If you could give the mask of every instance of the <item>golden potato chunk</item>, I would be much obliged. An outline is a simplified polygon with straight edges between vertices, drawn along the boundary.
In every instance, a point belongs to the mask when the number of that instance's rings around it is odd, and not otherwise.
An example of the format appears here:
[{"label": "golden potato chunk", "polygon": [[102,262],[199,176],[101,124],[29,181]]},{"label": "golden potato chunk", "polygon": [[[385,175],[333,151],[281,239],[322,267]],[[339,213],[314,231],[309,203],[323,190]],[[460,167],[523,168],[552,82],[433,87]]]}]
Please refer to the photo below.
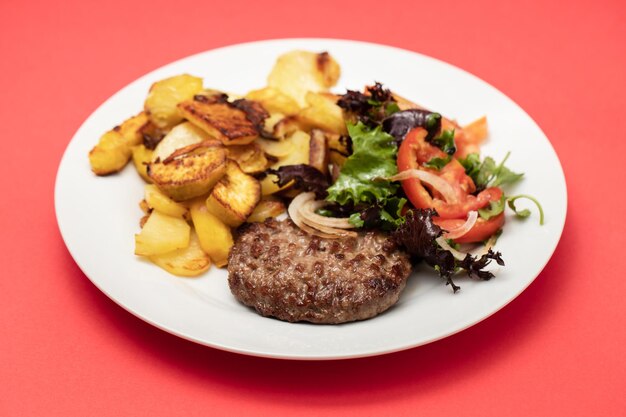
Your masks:
[{"label": "golden potato chunk", "polygon": [[269,87],[264,87],[266,88],[250,91],[246,96],[247,99],[260,102],[267,111],[271,113],[279,113],[285,115],[292,115],[297,113],[300,109],[300,107],[294,99],[275,88]]},{"label": "golden potato chunk", "polygon": [[293,151],[284,157],[279,158],[278,162],[272,165],[273,168],[277,168],[284,165],[288,165],[307,164],[309,160],[310,144],[310,136],[308,133],[301,131],[296,131],[285,140],[292,142],[293,146]]},{"label": "golden potato chunk", "polygon": [[247,144],[253,141],[259,134],[259,124],[255,124],[253,121],[257,115],[261,127],[263,121],[267,116],[267,112],[264,117],[260,114],[252,115],[240,108],[238,108],[224,99],[217,99],[196,97],[196,99],[183,102],[179,104],[178,108],[181,114],[189,121],[208,133],[212,138],[220,140],[225,145]]},{"label": "golden potato chunk", "polygon": [[144,225],[140,233],[135,235],[135,255],[149,256],[163,254],[178,249],[185,248],[189,245],[190,233],[190,227],[183,218],[169,216],[156,211],[152,211]]},{"label": "golden potato chunk", "polygon": [[166,195],[156,186],[152,184],[145,185],[145,200],[149,208],[153,209],[167,215],[174,217],[182,217],[187,213],[187,208],[171,199]]},{"label": "golden potato chunk", "polygon": [[190,145],[196,144],[210,139],[209,135],[201,129],[189,122],[184,122],[174,126],[157,145],[154,150],[152,160],[156,161],[157,159],[162,161],[171,155],[176,151]]},{"label": "golden potato chunk", "polygon": [[98,144],[89,153],[89,161],[93,172],[97,175],[107,175],[115,173],[119,171],[125,166],[129,159],[130,155],[130,147],[126,147],[126,142],[119,132],[115,130],[111,130],[102,135]]},{"label": "golden potato chunk", "polygon": [[329,151],[335,151],[345,156],[349,156],[352,152],[350,138],[347,136],[326,132],[325,134]]},{"label": "golden potato chunk", "polygon": [[318,53],[296,50],[284,54],[279,57],[269,75],[267,81],[269,87],[277,89],[296,101],[300,107],[305,107],[307,103],[305,97],[308,91],[318,92],[323,91],[328,91],[330,87],[335,85],[340,75],[340,68],[336,61],[326,52]]},{"label": "golden potato chunk", "polygon": [[138,173],[144,181],[148,182],[148,183],[152,182],[147,173],[147,166],[152,160],[153,151],[147,148],[142,144],[131,147],[133,163]]},{"label": "golden potato chunk", "polygon": [[295,132],[301,129],[301,125],[299,120],[297,116],[287,116],[282,119],[273,125],[272,134],[276,139],[282,140],[293,134]]},{"label": "golden potato chunk", "polygon": [[308,92],[306,95],[306,100],[309,106],[303,109],[297,116],[301,124],[308,129],[315,128],[319,128],[326,131],[343,135],[347,134],[347,130],[342,109],[336,103],[336,98],[331,95]]},{"label": "golden potato chunk", "polygon": [[162,129],[156,126],[153,122],[149,120],[145,125],[141,127],[140,132],[143,138],[142,142],[147,149],[154,150],[158,144],[166,135],[171,129],[170,127]]},{"label": "golden potato chunk", "polygon": [[207,271],[211,265],[211,259],[202,249],[197,234],[192,230],[190,236],[189,245],[185,248],[179,249],[169,252],[163,254],[150,256],[149,259],[154,263],[168,272],[175,275],[185,277],[192,277],[197,276]]},{"label": "golden potato chunk", "polygon": [[[292,152],[281,158],[270,167],[276,169],[285,165],[289,165],[308,164],[310,159],[310,135],[302,131],[297,131],[284,140],[292,143],[293,148]],[[276,175],[270,174],[261,180],[261,191],[264,196],[276,193],[277,192],[289,188],[292,184],[287,184],[280,188],[275,182],[277,179]]]},{"label": "golden potato chunk", "polygon": [[262,222],[269,218],[277,217],[279,215],[285,212],[286,208],[284,203],[279,199],[272,196],[266,196],[261,199],[254,210],[251,214],[246,221],[250,223],[255,222]]},{"label": "golden potato chunk", "polygon": [[164,79],[156,82],[152,85],[144,104],[144,108],[150,120],[159,128],[164,128],[168,129],[181,122],[183,118],[179,113],[176,106],[183,101],[189,100],[202,91],[203,79],[186,74],[182,74]]},{"label": "golden potato chunk", "polygon": [[280,158],[288,155],[294,150],[294,146],[293,141],[285,140],[272,140],[259,138],[255,141],[260,147],[263,151],[269,155]]},{"label": "golden potato chunk", "polygon": [[225,224],[232,227],[236,227],[243,223],[252,212],[261,198],[261,187],[258,180],[251,176],[244,173],[235,162],[229,161],[227,164],[226,172],[222,179],[218,181],[206,201],[208,211],[217,217]]},{"label": "golden potato chunk", "polygon": [[181,148],[164,160],[150,163],[147,170],[149,177],[163,192],[176,201],[181,201],[193,198],[208,193],[219,179],[226,173],[226,151],[220,142],[211,140]]},{"label": "golden potato chunk", "polygon": [[251,174],[258,173],[264,171],[269,164],[269,162],[262,148],[256,142],[246,145],[235,145],[227,147],[227,154],[229,159],[236,162],[244,173]]},{"label": "golden potato chunk", "polygon": [[204,199],[198,199],[191,204],[190,209],[192,221],[198,236],[201,248],[208,254],[215,265],[219,267],[224,267],[227,263],[229,252],[234,243],[230,228],[223,223],[215,216],[209,212],[205,203]]},{"label": "golden potato chunk", "polygon": [[271,113],[268,118],[264,120],[263,127],[263,131],[268,134],[265,136],[273,136],[273,133],[276,126],[279,123],[285,118],[285,115],[281,113]]},{"label": "golden potato chunk", "polygon": [[141,127],[147,122],[147,115],[143,112],[125,121],[120,125],[102,135],[98,143],[89,153],[89,159],[92,171],[98,175],[107,175],[115,173],[121,170],[127,163],[130,159],[132,153],[131,147],[142,143],[142,136],[140,132]]}]

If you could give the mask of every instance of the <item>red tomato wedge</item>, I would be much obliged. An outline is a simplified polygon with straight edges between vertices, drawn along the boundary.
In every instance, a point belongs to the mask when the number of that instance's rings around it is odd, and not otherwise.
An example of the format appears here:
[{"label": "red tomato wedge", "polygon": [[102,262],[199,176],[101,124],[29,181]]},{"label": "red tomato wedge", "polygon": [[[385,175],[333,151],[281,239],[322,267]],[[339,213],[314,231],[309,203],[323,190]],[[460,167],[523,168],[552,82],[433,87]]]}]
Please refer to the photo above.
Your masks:
[{"label": "red tomato wedge", "polygon": [[[453,240],[457,243],[469,243],[486,241],[491,236],[504,226],[504,213],[502,213],[487,220],[479,218],[471,229],[467,233]],[[434,217],[433,222],[444,230],[451,230],[460,226],[466,221],[462,219],[445,219]]]},{"label": "red tomato wedge", "polygon": [[[454,158],[440,170],[427,168],[422,165],[434,158],[443,158],[447,155],[440,149],[425,141],[427,131],[422,128],[415,128],[409,132],[399,148],[397,162],[399,172],[414,169],[424,170],[445,180],[454,189],[454,201],[446,201],[437,190],[428,185],[424,185],[418,178],[411,178],[402,180],[402,187],[410,202],[417,208],[432,208],[436,210],[439,217],[434,219],[436,223],[446,230],[450,230],[464,223],[469,211],[481,209],[489,205],[490,201],[498,201],[502,196],[502,190],[497,187],[490,187],[475,195],[471,194],[476,190],[473,180],[467,175],[462,165]],[[454,240],[459,243],[476,242],[485,240],[503,226],[504,216],[500,215],[486,221],[480,218],[471,230],[466,234]],[[456,220],[453,222],[438,224],[442,220]]]}]

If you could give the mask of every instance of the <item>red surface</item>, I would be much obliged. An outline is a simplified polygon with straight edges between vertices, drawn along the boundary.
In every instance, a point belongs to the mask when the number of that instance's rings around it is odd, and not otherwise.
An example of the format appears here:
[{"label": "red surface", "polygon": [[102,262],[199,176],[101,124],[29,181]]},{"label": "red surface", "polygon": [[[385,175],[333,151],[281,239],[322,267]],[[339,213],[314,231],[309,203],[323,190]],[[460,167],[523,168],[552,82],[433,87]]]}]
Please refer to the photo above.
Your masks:
[{"label": "red surface", "polygon": [[[234,415],[409,415],[552,416],[622,415],[626,414],[625,304],[624,219],[623,118],[626,101],[626,7],[623,1],[539,2],[531,6],[518,2],[478,1],[452,3],[374,2],[260,2],[247,5],[239,1],[183,3],[153,1],[142,4],[109,0],[96,5],[78,1],[50,2],[3,0],[0,4],[0,116],[2,120],[0,176],[2,196],[0,251],[2,259],[0,286],[0,416],[119,416],[223,415],[229,410]],[[543,273],[519,298],[488,320],[460,334],[426,346],[383,357],[324,363],[288,362],[240,356],[195,345],[155,329],[127,313],[99,292],[80,271],[64,247],[56,225],[53,206],[53,183],[61,155],[79,124],[107,97],[142,74],[172,60],[215,47],[251,40],[301,36],[352,38],[408,48],[448,61],[485,79],[518,102],[540,124],[559,154],[568,180],[569,212],[561,243]]]}]

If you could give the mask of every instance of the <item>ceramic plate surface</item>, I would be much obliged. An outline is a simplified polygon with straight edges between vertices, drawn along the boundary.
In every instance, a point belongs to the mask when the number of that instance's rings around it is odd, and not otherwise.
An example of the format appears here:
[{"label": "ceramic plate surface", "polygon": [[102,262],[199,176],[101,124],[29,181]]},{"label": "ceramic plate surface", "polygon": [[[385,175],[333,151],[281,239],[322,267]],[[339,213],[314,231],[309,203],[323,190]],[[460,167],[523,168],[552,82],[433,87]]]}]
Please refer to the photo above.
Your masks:
[{"label": "ceramic plate surface", "polygon": [[[456,333],[492,315],[520,294],[539,274],[553,254],[564,226],[567,202],[565,179],[560,163],[549,141],[532,119],[515,103],[489,84],[456,67],[416,53],[385,46],[351,41],[320,39],[290,39],[255,42],[227,47],[202,53],[171,63],[136,80],[112,96],[87,119],[72,139],[62,159],[56,180],[55,201],[58,224],[69,251],[86,276],[110,298],[136,316],[172,334],[215,348],[257,356],[298,359],[340,359],[383,354],[422,345]],[[205,86],[241,94],[263,86],[277,56],[294,49],[330,52],[341,65],[342,75],[335,91],[344,93],[346,88],[359,90],[377,80],[403,96],[465,124],[486,114],[489,121],[489,138],[481,152],[500,161],[509,150],[511,154],[507,164],[512,170],[525,172],[524,179],[508,191],[517,194],[531,194],[541,202],[545,211],[545,226],[539,226],[536,211],[528,220],[517,220],[509,211],[504,233],[498,241],[496,249],[502,252],[507,267],[495,269],[496,278],[488,282],[478,282],[463,278],[455,280],[463,289],[455,295],[432,270],[421,267],[415,271],[396,306],[374,319],[342,325],[293,324],[262,317],[237,302],[229,291],[226,271],[214,268],[200,278],[190,279],[175,277],[134,255],[134,234],[138,232],[141,213],[137,203],[142,199],[144,184],[131,165],[113,177],[97,177],[91,173],[87,155],[102,133],[141,110],[149,87],[154,81],[183,72],[203,77]]]}]

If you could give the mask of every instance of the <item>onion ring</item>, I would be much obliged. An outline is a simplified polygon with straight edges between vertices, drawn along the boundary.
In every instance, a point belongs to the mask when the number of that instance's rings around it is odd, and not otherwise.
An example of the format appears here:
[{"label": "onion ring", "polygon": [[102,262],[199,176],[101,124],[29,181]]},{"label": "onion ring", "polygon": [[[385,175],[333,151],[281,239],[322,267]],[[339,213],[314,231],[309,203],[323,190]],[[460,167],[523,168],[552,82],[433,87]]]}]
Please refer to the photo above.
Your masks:
[{"label": "onion ring", "polygon": [[451,247],[443,236],[441,236],[436,239],[436,241],[442,249],[446,250],[452,253],[455,258],[460,261],[464,260],[468,254],[469,253],[461,252]]},{"label": "onion ring", "polygon": [[305,219],[302,214],[304,205],[310,202],[314,201],[315,195],[311,192],[306,193],[302,193],[294,198],[288,208],[289,215],[294,223],[301,229],[306,232],[320,237],[332,239],[334,238],[349,237],[353,237],[357,235],[356,232],[351,232],[322,225],[310,220]]},{"label": "onion ring", "polygon": [[475,224],[478,218],[478,211],[469,211],[468,214],[467,221],[460,226],[446,232],[443,236],[446,239],[455,239],[463,236],[470,231]]},{"label": "onion ring", "polygon": [[386,179],[393,181],[400,181],[408,179],[416,178],[423,182],[428,184],[431,186],[443,196],[446,202],[451,203],[457,203],[458,201],[456,193],[453,187],[445,180],[427,171],[416,169],[408,169]]},{"label": "onion ring", "polygon": [[355,226],[351,224],[347,218],[328,217],[320,215],[314,211],[327,205],[329,202],[317,200],[318,201],[310,200],[302,205],[300,213],[303,218],[321,225],[341,229],[348,229],[355,228]]}]

